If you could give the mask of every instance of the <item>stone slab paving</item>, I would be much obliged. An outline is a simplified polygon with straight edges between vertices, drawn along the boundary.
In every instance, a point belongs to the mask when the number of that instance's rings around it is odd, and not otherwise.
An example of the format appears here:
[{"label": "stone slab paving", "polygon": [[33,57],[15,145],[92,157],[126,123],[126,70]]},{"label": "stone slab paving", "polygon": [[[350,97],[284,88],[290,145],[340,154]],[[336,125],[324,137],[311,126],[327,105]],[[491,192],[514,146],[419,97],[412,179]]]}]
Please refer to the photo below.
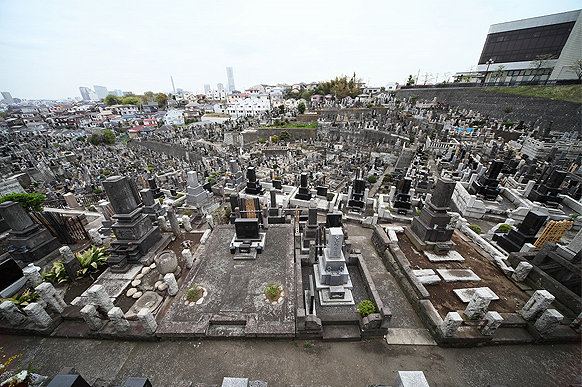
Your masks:
[{"label": "stone slab paving", "polygon": [[442,255],[427,251],[423,251],[424,255],[427,257],[430,262],[462,262],[466,260],[461,256],[461,254],[454,250],[450,250],[447,254]]},{"label": "stone slab paving", "polygon": [[480,281],[480,279],[472,270],[468,269],[435,269],[438,273],[443,279],[445,282],[468,281],[466,282],[473,281]]},{"label": "stone slab paving", "polygon": [[437,344],[432,337],[427,329],[419,329],[397,328],[389,328],[386,336],[386,340],[387,344],[392,345],[427,345],[436,346]]},{"label": "stone slab paving", "polygon": [[491,300],[499,300],[499,297],[488,287],[479,287],[477,288],[476,288],[453,289],[453,291],[459,298],[462,302],[469,302],[473,296],[476,290],[483,290],[487,292],[488,292],[491,297]]},{"label": "stone slab paving", "polygon": [[[142,269],[143,265],[139,264],[134,264],[124,273],[114,273],[108,268],[101,274],[93,284],[94,285],[103,285],[107,293],[112,300],[113,301],[128,287],[133,279]],[[83,306],[87,304],[88,300],[88,289],[78,297],[73,300],[71,304],[79,306]]]},{"label": "stone slab paving", "polygon": [[396,280],[392,275],[385,267],[380,257],[377,253],[371,242],[371,237],[373,233],[373,229],[369,229],[363,228],[357,225],[349,224],[347,226],[349,236],[348,240],[352,242],[354,248],[360,249],[376,288],[385,306],[389,307],[393,315],[390,323],[390,327],[416,329],[424,329],[424,325],[414,310],[399,286]]},{"label": "stone slab paving", "polygon": [[[293,230],[290,225],[272,225],[267,231],[265,248],[262,254],[258,254],[256,260],[248,261],[235,261],[228,247],[235,232],[233,225],[215,227],[206,244],[194,253],[196,260],[194,265],[187,274],[180,290],[163,316],[159,320],[158,334],[165,336],[202,336],[243,337],[255,334],[263,336],[276,335],[295,335],[295,299],[294,295]],[[264,289],[269,282],[276,282],[281,285],[285,294],[282,302],[274,305],[265,302]],[[207,290],[208,295],[200,305],[185,305],[185,293],[187,288],[195,285],[202,286]]]}]

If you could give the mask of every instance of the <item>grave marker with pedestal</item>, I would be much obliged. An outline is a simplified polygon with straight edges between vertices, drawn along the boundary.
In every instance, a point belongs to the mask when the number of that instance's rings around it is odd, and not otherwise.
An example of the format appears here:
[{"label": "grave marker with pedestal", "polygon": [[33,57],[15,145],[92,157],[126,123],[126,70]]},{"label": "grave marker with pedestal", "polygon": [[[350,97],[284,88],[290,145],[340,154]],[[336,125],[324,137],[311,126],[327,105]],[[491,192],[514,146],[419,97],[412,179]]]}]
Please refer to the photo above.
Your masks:
[{"label": "grave marker with pedestal", "polygon": [[111,254],[107,261],[111,270],[115,272],[125,272],[129,267],[129,263],[138,263],[141,258],[146,255],[153,246],[162,238],[159,227],[153,225],[149,216],[143,213],[143,207],[138,206],[138,201],[129,182],[128,178],[119,176],[113,176],[104,181],[103,185],[110,200],[112,206],[116,214],[112,217],[116,222],[111,226],[117,239],[111,242]]},{"label": "grave marker with pedestal", "polygon": [[11,229],[9,233],[8,241],[10,244],[8,252],[12,258],[27,263],[39,261],[61,246],[61,244],[50,232],[34,222],[18,202],[7,201],[0,204],[0,215],[6,222]]},{"label": "grave marker with pedestal", "polygon": [[514,252],[519,252],[525,243],[533,243],[536,239],[536,235],[539,230],[547,219],[547,215],[536,211],[530,211],[525,218],[517,230],[513,229],[497,238],[497,244],[509,253]]}]

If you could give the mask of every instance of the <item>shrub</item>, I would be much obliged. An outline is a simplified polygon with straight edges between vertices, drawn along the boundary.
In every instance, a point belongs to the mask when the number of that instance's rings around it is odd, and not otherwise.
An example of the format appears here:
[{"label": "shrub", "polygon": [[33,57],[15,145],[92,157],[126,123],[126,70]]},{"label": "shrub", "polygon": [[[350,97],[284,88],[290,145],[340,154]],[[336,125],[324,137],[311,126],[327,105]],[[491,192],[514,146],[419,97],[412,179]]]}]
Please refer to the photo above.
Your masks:
[{"label": "shrub", "polygon": [[334,196],[334,193],[327,193],[327,201],[329,201],[333,200]]},{"label": "shrub", "polygon": [[421,210],[416,210],[415,213],[416,216],[419,216],[421,214]]},{"label": "shrub", "polygon": [[196,285],[186,289],[186,299],[191,302],[197,302],[203,295],[203,290],[200,286]]},{"label": "shrub", "polygon": [[504,223],[499,226],[497,230],[498,233],[506,233],[510,231],[510,230],[514,228],[511,225],[507,224]]},{"label": "shrub", "polygon": [[190,216],[194,213],[193,212],[191,209],[187,209],[183,211],[183,215]]},{"label": "shrub", "polygon": [[81,254],[77,254],[76,257],[80,264],[80,268],[77,272],[77,278],[82,278],[89,274],[96,272],[105,264],[109,255],[109,251],[104,248],[98,248],[93,246]]},{"label": "shrub", "polygon": [[361,316],[365,317],[375,312],[376,310],[374,305],[371,301],[367,300],[364,300],[360,302],[358,306],[358,310]]},{"label": "shrub", "polygon": [[93,192],[93,194],[99,194],[103,192],[101,189],[95,189],[91,192]]},{"label": "shrub", "polygon": [[279,298],[279,296],[282,290],[279,284],[275,282],[269,282],[265,288],[265,293],[268,299],[272,301],[274,301]]},{"label": "shrub", "polygon": [[20,309],[22,309],[39,298],[39,295],[34,291],[29,290],[31,289],[26,289],[23,293],[19,294],[15,294],[15,295],[9,298],[4,298],[0,299],[0,301],[11,301]]},{"label": "shrub", "polygon": [[478,234],[480,234],[482,231],[481,227],[475,224],[473,224],[468,226],[471,230]]},{"label": "shrub", "polygon": [[569,216],[571,219],[575,219],[579,217],[581,215],[578,213],[571,213],[573,214],[569,214]]},{"label": "shrub", "polygon": [[71,279],[64,266],[64,260],[60,259],[53,262],[52,267],[48,272],[44,268],[41,274],[44,281],[50,282],[54,284],[59,284],[65,282],[72,280]]},{"label": "shrub", "polygon": [[369,175],[367,179],[370,184],[373,184],[377,182],[377,176],[373,175]]},{"label": "shrub", "polygon": [[45,195],[33,193],[14,193],[5,195],[0,199],[0,203],[4,202],[9,201],[19,202],[25,210],[30,211],[42,211],[43,209],[42,204],[44,203],[46,198]]}]

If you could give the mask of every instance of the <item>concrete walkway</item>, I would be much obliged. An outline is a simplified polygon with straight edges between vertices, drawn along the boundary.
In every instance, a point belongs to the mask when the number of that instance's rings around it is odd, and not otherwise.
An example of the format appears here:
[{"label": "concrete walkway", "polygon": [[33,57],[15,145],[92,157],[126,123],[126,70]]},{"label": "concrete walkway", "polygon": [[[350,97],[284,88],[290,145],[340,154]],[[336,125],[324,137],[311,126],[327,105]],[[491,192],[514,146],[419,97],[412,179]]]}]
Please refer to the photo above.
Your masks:
[{"label": "concrete walkway", "polygon": [[101,340],[60,339],[18,336],[0,336],[0,343],[6,355],[22,353],[23,365],[33,360],[36,366],[44,365],[42,374],[52,377],[64,366],[73,366],[90,383],[100,382],[101,386],[120,385],[130,376],[148,377],[155,387],[189,386],[220,385],[223,377],[247,377],[251,380],[267,381],[269,386],[366,386],[372,384],[392,385],[397,370],[423,370],[431,387],[485,387],[490,385],[503,385],[509,387],[563,387],[580,382],[581,349],[576,345],[504,346],[458,349],[423,346],[387,345],[383,339],[357,342],[346,342],[243,340],[132,342]]}]

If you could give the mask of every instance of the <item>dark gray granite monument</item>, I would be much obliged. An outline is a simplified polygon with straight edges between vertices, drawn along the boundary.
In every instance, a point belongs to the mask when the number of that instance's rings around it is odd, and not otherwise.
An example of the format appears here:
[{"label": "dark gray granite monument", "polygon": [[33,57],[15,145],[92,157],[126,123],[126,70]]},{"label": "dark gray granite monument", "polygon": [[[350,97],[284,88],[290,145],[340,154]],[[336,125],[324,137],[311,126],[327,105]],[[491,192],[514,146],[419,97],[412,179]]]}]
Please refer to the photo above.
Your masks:
[{"label": "dark gray granite monument", "polygon": [[254,167],[249,167],[247,170],[247,179],[248,179],[246,188],[245,189],[245,193],[249,194],[258,195],[262,194],[263,193],[263,189],[261,183],[257,180],[256,176],[256,172]]},{"label": "dark gray granite monument", "polygon": [[116,222],[111,227],[117,239],[111,243],[111,254],[107,261],[112,271],[117,272],[125,272],[129,267],[129,263],[137,263],[162,237],[161,233],[158,226],[154,226],[149,216],[143,212],[143,207],[138,206],[138,201],[127,177],[113,176],[104,181],[103,185],[108,196],[115,213],[112,217]]},{"label": "dark gray granite monument", "polygon": [[493,160],[486,173],[472,183],[468,190],[469,194],[473,194],[482,196],[486,200],[495,200],[500,192],[498,176],[502,169],[504,165],[504,161],[500,160]]},{"label": "dark gray granite monument", "polygon": [[526,216],[523,221],[517,229],[513,229],[508,232],[497,239],[497,244],[508,252],[519,252],[525,243],[533,243],[536,239],[536,234],[545,222],[548,216],[538,211],[530,211]]},{"label": "dark gray granite monument", "polygon": [[9,249],[9,253],[12,258],[27,263],[38,261],[45,257],[61,246],[61,244],[48,230],[33,222],[22,206],[17,202],[7,201],[0,204],[0,215],[6,222],[10,228],[8,240],[10,244]]},{"label": "dark gray granite monument", "polygon": [[422,250],[433,250],[438,253],[446,253],[451,249],[453,244],[450,240],[453,234],[454,229],[449,226],[451,216],[447,213],[456,182],[452,180],[440,178],[437,183],[435,190],[430,200],[423,207],[419,216],[414,217],[410,228],[406,228],[407,234],[415,245]]}]

